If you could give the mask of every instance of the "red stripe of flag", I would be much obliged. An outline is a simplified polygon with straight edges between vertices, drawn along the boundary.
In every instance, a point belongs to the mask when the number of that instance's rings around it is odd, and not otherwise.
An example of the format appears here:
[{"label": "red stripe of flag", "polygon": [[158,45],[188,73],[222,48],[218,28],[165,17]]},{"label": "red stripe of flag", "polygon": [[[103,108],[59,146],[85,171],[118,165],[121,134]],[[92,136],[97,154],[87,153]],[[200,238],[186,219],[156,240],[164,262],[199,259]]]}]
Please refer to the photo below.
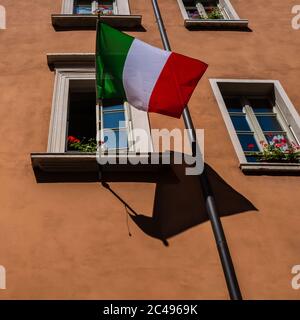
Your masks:
[{"label": "red stripe of flag", "polygon": [[182,54],[172,53],[168,59],[156,83],[150,98],[148,112],[154,112],[159,113],[173,117],[180,118],[180,117],[192,94],[199,81],[206,70],[208,66],[207,64],[198,60],[181,55]]}]

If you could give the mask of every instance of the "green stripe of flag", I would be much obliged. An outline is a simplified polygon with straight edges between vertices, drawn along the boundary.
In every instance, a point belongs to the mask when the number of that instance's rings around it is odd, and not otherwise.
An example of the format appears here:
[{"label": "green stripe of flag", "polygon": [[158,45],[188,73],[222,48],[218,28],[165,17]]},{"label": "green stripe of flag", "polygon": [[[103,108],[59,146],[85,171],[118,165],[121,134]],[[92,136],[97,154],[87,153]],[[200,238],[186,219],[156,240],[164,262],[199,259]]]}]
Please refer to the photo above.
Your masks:
[{"label": "green stripe of flag", "polygon": [[97,29],[96,52],[96,71],[97,93],[98,99],[107,99],[116,98],[127,99],[123,85],[123,72],[124,66],[128,52],[134,40],[134,38],[118,31],[105,24],[98,22]]}]

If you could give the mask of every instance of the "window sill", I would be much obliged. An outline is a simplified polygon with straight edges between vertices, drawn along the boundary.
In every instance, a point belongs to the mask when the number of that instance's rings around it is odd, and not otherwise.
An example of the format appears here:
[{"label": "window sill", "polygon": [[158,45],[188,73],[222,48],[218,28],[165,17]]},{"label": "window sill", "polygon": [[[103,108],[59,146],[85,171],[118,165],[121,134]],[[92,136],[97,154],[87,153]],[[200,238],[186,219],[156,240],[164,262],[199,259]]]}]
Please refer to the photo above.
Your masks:
[{"label": "window sill", "polygon": [[[31,153],[31,161],[37,182],[100,182],[99,171],[99,166],[97,160],[97,155],[94,153],[71,153]],[[154,155],[152,152],[139,155],[132,155],[129,157],[143,158],[149,161],[145,164],[137,163],[139,164],[134,165],[129,162],[121,164],[119,159],[129,156],[126,154],[122,154],[118,155],[118,163],[113,165],[106,163],[101,165],[101,175],[104,181],[156,182],[161,175],[163,171],[170,169],[170,165],[162,162],[163,154],[156,154],[160,160],[157,164],[150,164],[150,156]],[[106,155],[106,159],[110,158]]]},{"label": "window sill", "polygon": [[188,29],[202,29],[211,30],[209,29],[218,30],[236,30],[249,31],[248,24],[248,20],[244,19],[234,20],[230,20],[204,19],[201,20],[197,19],[185,19],[184,22],[184,26]]},{"label": "window sill", "polygon": [[242,172],[248,175],[300,175],[300,164],[294,163],[289,163],[285,164],[279,163],[241,163],[240,166]]},{"label": "window sill", "polygon": [[32,153],[31,156],[32,168],[37,168],[43,171],[48,172],[92,172],[98,170],[96,159],[96,154],[90,153],[84,153],[80,154],[76,153]]},{"label": "window sill", "polygon": [[[81,30],[95,30],[96,28],[97,15],[89,14],[85,15],[81,14],[80,15],[72,14],[52,14],[52,24],[56,31]],[[140,15],[109,15],[105,16],[101,16],[100,20],[105,23],[115,28],[118,28],[123,30],[130,29],[135,30],[141,28],[142,16]]]}]

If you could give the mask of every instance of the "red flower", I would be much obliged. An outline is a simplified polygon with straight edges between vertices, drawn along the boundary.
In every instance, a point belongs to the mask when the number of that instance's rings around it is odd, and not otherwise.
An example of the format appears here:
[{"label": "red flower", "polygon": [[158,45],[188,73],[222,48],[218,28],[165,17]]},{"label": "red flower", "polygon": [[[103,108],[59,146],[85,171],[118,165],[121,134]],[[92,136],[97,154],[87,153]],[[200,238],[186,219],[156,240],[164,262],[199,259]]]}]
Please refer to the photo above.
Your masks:
[{"label": "red flower", "polygon": [[275,146],[276,148],[280,148],[284,146],[286,144],[282,143],[276,143]]},{"label": "red flower", "polygon": [[282,140],[281,138],[281,142],[284,144],[288,143],[287,142],[287,140],[283,138]]},{"label": "red flower", "polygon": [[68,136],[68,142],[71,143],[79,143],[80,141],[80,140],[73,136]]},{"label": "red flower", "polygon": [[249,144],[247,145],[248,149],[252,149],[256,146],[253,144]]}]

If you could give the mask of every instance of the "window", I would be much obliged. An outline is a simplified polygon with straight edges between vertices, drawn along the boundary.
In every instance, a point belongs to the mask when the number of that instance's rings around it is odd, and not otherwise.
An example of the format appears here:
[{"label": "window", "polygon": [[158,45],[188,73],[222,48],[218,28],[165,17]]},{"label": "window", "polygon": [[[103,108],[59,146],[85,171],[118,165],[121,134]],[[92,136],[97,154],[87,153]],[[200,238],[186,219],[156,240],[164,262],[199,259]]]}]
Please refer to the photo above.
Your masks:
[{"label": "window", "polygon": [[[54,92],[48,143],[48,152],[53,153],[96,152],[95,147],[99,144],[101,147],[100,151],[104,152],[112,149],[122,151],[150,152],[153,151],[148,117],[147,113],[136,109],[131,106],[126,102],[118,100],[104,100],[102,106],[96,106],[95,91],[95,74],[93,69],[80,68],[56,69],[55,61],[54,66],[56,73],[56,78]],[[143,136],[137,136],[137,133],[132,130],[135,128],[141,128],[147,133]],[[79,145],[74,144],[69,140],[70,136],[80,141]],[[59,54],[57,63],[61,66],[63,58]],[[115,140],[108,139],[112,131],[115,133]]]},{"label": "window", "polygon": [[219,1],[215,0],[182,0],[189,18],[194,19],[222,19],[229,18],[229,16],[226,11],[225,8],[220,5]]},{"label": "window", "polygon": [[[96,106],[95,92],[92,81],[84,86],[70,82],[68,111],[67,132],[67,137],[72,139],[67,139],[66,146],[66,152],[96,152],[97,145],[100,145],[102,151],[115,150],[129,151],[129,145],[131,122],[130,112],[127,104],[119,100],[104,100],[102,106]],[[130,151],[134,151],[134,145],[131,146]],[[80,142],[72,143],[75,138]]]},{"label": "window", "polygon": [[107,0],[102,1],[98,0],[99,1],[83,0],[74,0],[73,13],[76,14],[87,14],[98,13],[98,12],[104,15],[118,14],[117,13],[117,11],[116,2],[112,0],[111,1]]},{"label": "window", "polygon": [[275,136],[284,136],[286,140],[292,143],[297,143],[297,139],[293,132],[286,122],[280,110],[279,106],[268,97],[260,96],[224,96],[224,100],[233,125],[236,132],[245,155],[248,162],[256,162],[260,160],[252,154],[258,151],[263,151],[263,146],[267,143],[271,143]]},{"label": "window", "polygon": [[[67,117],[66,134],[60,138],[65,139],[65,152],[97,152],[97,145],[101,145],[101,151],[113,150],[128,151],[129,147],[130,128],[132,128],[129,108],[127,104],[119,100],[104,100],[102,106],[96,106],[95,82],[91,80],[86,80],[72,79],[68,85],[69,89],[66,109]],[[129,151],[134,151],[133,144]]]},{"label": "window", "polygon": [[[287,145],[299,146],[300,128],[300,122],[298,114],[278,81],[217,80],[212,79],[211,84],[224,119],[240,161],[240,163],[253,164],[260,166],[267,161],[262,155],[265,149],[275,143],[279,139],[286,142]],[[274,157],[274,160],[270,159],[271,163],[282,162],[279,158]]]},{"label": "window", "polygon": [[[105,153],[109,151],[117,151],[118,158],[126,159],[128,153],[132,156],[139,153],[149,155],[153,150],[148,114],[133,107],[126,102],[115,100],[104,100],[102,106],[96,106],[95,83],[94,54],[80,54],[70,54],[48,54],[47,57],[49,69],[55,72],[55,78],[47,151],[31,153],[31,160],[35,175],[38,182],[66,182],[99,181],[99,167],[97,151]],[[110,164],[101,166],[107,179],[117,179],[132,179],[132,166],[122,165],[113,168]],[[148,169],[141,169],[135,178],[143,180]],[[109,129],[116,133],[115,140],[109,140],[105,137],[110,137]]]},{"label": "window", "polygon": [[98,9],[103,15],[107,14],[109,15],[114,14],[129,15],[130,13],[128,0],[63,0],[62,5],[62,14],[90,14],[95,13]]},{"label": "window", "polygon": [[124,29],[128,28],[135,29],[141,28],[142,16],[140,15],[131,15],[128,0],[62,0],[62,9],[60,14],[52,14],[52,24],[56,31],[83,30],[95,30],[96,27],[97,13],[100,13],[101,17],[101,21],[110,25],[115,28]]},{"label": "window", "polygon": [[248,20],[240,19],[229,0],[177,0],[182,14],[184,19],[185,25],[187,27],[198,27],[209,28],[213,27],[222,28],[228,27],[237,28],[246,28],[248,25]]}]

